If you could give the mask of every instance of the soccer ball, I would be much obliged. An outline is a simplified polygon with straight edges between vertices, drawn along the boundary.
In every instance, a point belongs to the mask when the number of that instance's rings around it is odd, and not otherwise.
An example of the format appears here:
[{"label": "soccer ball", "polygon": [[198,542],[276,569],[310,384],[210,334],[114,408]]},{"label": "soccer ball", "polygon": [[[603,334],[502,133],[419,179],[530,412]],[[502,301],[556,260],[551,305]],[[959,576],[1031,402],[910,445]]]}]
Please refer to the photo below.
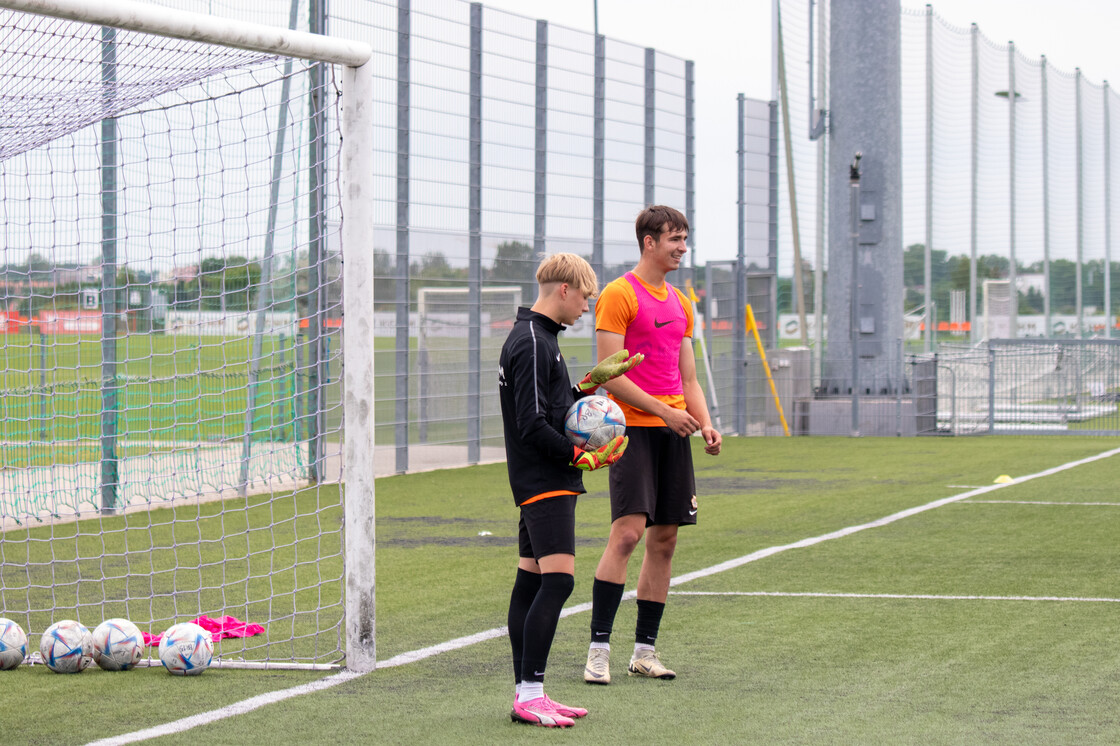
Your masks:
[{"label": "soccer ball", "polygon": [[93,658],[99,667],[108,671],[120,671],[132,669],[143,655],[145,650],[143,637],[139,629],[127,619],[113,618],[103,622],[94,630],[92,638],[93,648]]},{"label": "soccer ball", "polygon": [[7,670],[15,668],[27,657],[27,636],[19,624],[9,619],[0,617],[0,670]]},{"label": "soccer ball", "polygon": [[211,634],[195,623],[185,622],[172,625],[164,634],[159,645],[159,656],[162,663],[169,673],[177,675],[199,675],[211,664],[213,652],[213,642]]},{"label": "soccer ball", "polygon": [[620,407],[613,401],[605,396],[594,395],[578,399],[570,408],[565,415],[564,428],[565,434],[573,444],[586,450],[598,449],[616,437],[624,435],[626,426],[625,419]]},{"label": "soccer ball", "polygon": [[89,629],[75,620],[62,620],[49,626],[41,637],[39,649],[43,662],[55,673],[79,673],[92,663],[92,638]]}]

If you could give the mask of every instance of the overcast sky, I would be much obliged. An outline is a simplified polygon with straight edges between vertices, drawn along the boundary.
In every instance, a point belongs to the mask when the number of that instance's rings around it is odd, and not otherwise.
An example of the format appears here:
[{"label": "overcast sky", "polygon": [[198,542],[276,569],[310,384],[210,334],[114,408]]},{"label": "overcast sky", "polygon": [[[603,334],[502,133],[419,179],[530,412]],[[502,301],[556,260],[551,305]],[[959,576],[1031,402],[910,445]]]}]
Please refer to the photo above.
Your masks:
[{"label": "overcast sky", "polygon": [[[772,0],[697,0],[691,3],[666,0],[598,0],[599,32],[613,38],[646,46],[696,62],[697,248],[699,261],[734,258],[737,248],[735,151],[737,134],[736,97],[740,92],[749,97],[768,100],[772,97]],[[1070,72],[1079,66],[1087,79],[1097,84],[1106,79],[1120,85],[1120,56],[1117,52],[1117,30],[1120,26],[1120,3],[1115,0],[941,0],[932,4],[936,13],[952,25],[966,27],[975,21],[984,35],[996,42],[1014,41],[1021,53],[1034,60],[1044,53],[1053,67]],[[484,4],[581,30],[594,30],[594,0],[483,0]],[[902,0],[903,8],[925,8],[924,3]],[[791,61],[791,75],[798,70]]]}]

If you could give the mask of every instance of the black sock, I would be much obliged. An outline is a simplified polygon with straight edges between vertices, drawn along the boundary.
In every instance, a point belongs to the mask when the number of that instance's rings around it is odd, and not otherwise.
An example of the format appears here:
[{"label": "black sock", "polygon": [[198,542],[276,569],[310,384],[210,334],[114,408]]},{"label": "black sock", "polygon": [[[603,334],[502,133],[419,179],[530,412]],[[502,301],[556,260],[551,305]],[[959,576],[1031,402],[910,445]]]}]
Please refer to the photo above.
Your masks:
[{"label": "black sock", "polygon": [[515,684],[521,682],[521,668],[523,653],[525,620],[531,606],[541,586],[541,576],[518,567],[515,582],[511,595],[507,620],[511,645],[515,680]]},{"label": "black sock", "polygon": [[660,622],[665,607],[665,603],[638,599],[637,604],[637,615],[635,643],[646,644],[652,647],[658,634]]},{"label": "black sock", "polygon": [[596,643],[609,643],[615,617],[624,592],[624,585],[602,580],[595,578],[593,584],[593,605],[591,619],[591,642]]},{"label": "black sock", "polygon": [[541,586],[525,618],[524,629],[521,681],[543,682],[546,664],[564,602],[569,598],[574,587],[574,577],[566,573],[542,573],[541,578]]}]

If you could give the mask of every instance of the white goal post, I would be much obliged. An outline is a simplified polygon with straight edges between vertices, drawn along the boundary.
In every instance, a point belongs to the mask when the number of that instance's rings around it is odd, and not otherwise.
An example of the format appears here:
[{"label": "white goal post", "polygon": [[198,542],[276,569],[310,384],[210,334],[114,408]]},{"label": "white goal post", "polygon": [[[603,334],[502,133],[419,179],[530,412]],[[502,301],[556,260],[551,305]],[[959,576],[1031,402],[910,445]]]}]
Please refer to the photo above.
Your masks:
[{"label": "white goal post", "polygon": [[[343,281],[345,332],[343,338],[343,392],[345,496],[343,500],[343,605],[346,667],[361,673],[375,668],[374,478],[373,461],[369,456],[374,450],[374,392],[373,255],[368,242],[373,233],[373,95],[372,49],[365,43],[270,27],[123,0],[0,0],[1,9],[178,39],[342,66],[339,127],[342,147],[338,160],[341,224],[341,249],[345,266]],[[247,667],[284,666],[284,662],[271,657],[264,663],[249,661]]]}]

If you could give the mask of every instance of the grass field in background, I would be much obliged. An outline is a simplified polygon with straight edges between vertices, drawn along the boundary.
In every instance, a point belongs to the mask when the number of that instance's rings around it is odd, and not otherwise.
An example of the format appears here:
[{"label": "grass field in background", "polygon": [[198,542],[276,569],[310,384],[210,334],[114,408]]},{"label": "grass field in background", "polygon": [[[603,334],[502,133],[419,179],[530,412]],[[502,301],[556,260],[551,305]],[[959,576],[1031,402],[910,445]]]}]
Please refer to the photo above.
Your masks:
[{"label": "grass field in background", "polygon": [[[163,743],[518,743],[558,737],[573,743],[1115,743],[1120,741],[1120,612],[1116,457],[1112,457],[905,517],[889,524],[782,552],[673,587],[657,647],[678,676],[672,683],[629,679],[623,671],[632,642],[635,604],[624,601],[617,618],[610,687],[588,687],[581,680],[589,613],[561,619],[545,687],[556,699],[589,707],[591,715],[563,735],[509,723],[512,686],[507,639],[498,638],[371,674],[315,694],[301,696],[159,740]],[[673,573],[677,576],[862,524],[990,484],[1000,475],[1019,477],[1106,451],[1116,443],[1102,438],[985,437],[949,439],[733,438],[716,459],[697,452],[700,525],[683,529]],[[503,626],[516,560],[516,519],[503,464],[380,479],[377,483],[377,646],[378,660]],[[172,678],[158,669],[60,676],[38,666],[0,674],[6,712],[25,715],[5,718],[5,742],[78,743],[153,726],[330,675],[307,672],[210,670],[197,679]],[[592,473],[577,511],[577,580],[569,606],[585,603],[610,520],[605,474]],[[36,716],[51,701],[50,718]]]},{"label": "grass field in background", "polygon": [[[114,391],[117,432],[122,440],[198,443],[240,437],[245,430],[252,339],[247,337],[195,337],[155,334],[131,334],[117,341],[117,377]],[[33,452],[18,448],[21,444],[97,440],[101,433],[101,420],[104,401],[101,340],[91,335],[0,335],[0,442],[5,443],[3,465],[43,465]],[[296,404],[295,350],[292,337],[263,336],[255,397],[254,440],[299,440]]]}]

